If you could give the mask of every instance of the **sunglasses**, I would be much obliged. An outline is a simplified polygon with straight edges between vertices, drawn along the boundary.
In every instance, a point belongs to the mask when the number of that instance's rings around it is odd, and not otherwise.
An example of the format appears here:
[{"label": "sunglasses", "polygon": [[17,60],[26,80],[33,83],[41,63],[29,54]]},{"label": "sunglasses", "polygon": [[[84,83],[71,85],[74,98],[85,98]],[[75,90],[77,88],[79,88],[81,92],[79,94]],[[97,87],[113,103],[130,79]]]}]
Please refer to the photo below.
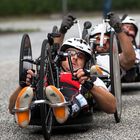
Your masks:
[{"label": "sunglasses", "polygon": [[[96,41],[100,41],[101,40],[101,36],[95,36],[94,38]],[[109,39],[109,37],[104,37],[103,39],[104,41],[108,41]]]},{"label": "sunglasses", "polygon": [[85,54],[82,52],[74,50],[67,50],[66,52],[71,55],[71,57],[77,56],[79,58],[85,58]]}]

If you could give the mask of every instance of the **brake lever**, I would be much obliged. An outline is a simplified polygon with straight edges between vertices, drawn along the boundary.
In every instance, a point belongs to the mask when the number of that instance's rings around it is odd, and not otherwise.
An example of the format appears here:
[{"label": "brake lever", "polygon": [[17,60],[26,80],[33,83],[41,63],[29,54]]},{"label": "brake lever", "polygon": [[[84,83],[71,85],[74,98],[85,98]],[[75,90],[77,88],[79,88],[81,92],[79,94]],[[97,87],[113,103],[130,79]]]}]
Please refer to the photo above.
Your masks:
[{"label": "brake lever", "polygon": [[30,62],[28,63],[36,64],[36,62],[34,60],[30,59],[21,59],[22,62]]}]

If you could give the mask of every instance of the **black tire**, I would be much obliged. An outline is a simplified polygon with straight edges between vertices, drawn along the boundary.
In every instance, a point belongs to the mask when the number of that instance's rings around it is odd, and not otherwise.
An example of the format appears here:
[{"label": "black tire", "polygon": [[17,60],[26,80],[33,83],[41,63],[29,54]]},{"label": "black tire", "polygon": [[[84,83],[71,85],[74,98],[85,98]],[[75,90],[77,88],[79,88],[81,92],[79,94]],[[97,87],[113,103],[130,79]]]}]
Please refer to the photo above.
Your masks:
[{"label": "black tire", "polygon": [[[45,104],[41,104],[40,107],[40,111],[41,115],[40,113],[41,119],[42,129],[45,140],[50,140],[52,128],[52,124],[53,116],[52,109],[48,106],[50,105]],[[48,44],[48,41],[46,40],[44,40],[42,45],[41,54],[40,66],[39,79],[39,91],[38,89],[40,96],[41,99],[45,99],[45,91],[44,82],[44,78],[46,74],[46,66],[47,68],[46,64],[48,64],[44,62],[46,62],[45,59],[46,61],[47,50],[46,48]]]},{"label": "black tire", "polygon": [[118,49],[119,45],[118,47],[119,44],[115,33],[113,32],[111,32],[110,41],[110,70],[111,86],[111,91],[114,96],[115,96],[117,105],[116,112],[114,114],[115,119],[117,123],[120,122],[121,118],[122,108],[122,100],[121,91],[122,93],[121,89],[121,85],[120,70],[120,65],[119,60]]},{"label": "black tire", "polygon": [[24,34],[22,38],[20,50],[20,54],[19,65],[19,84],[20,84],[25,81],[26,76],[25,72],[27,71],[25,70],[32,69],[33,69],[33,64],[32,64],[28,62],[22,61],[24,59],[31,59],[32,61],[32,51],[30,39],[28,35],[29,34]]}]

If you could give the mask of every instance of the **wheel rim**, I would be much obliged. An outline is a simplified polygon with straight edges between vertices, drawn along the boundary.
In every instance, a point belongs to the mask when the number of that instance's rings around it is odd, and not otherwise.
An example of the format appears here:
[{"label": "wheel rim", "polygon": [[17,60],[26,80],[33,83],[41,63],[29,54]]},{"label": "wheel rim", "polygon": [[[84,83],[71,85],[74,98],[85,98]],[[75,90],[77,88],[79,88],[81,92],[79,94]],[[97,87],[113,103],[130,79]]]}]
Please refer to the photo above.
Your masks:
[{"label": "wheel rim", "polygon": [[32,67],[34,66],[30,63],[28,62],[24,62],[21,60],[26,59],[31,59],[32,61],[32,51],[30,39],[28,35],[29,34],[24,34],[22,38],[20,50],[20,54],[19,67],[19,83],[21,80],[21,76],[25,70],[30,69],[34,68]]},{"label": "wheel rim", "polygon": [[116,111],[114,115],[115,115],[115,118],[116,122],[120,122],[122,109],[122,105],[121,92],[121,85],[120,70],[119,56],[118,53],[118,44],[117,39],[115,33],[112,33],[112,37],[111,35],[112,41],[110,43],[113,45],[110,45],[111,51],[113,53],[110,53],[110,72],[111,76],[110,74],[111,78],[111,91],[114,95],[116,99]]}]

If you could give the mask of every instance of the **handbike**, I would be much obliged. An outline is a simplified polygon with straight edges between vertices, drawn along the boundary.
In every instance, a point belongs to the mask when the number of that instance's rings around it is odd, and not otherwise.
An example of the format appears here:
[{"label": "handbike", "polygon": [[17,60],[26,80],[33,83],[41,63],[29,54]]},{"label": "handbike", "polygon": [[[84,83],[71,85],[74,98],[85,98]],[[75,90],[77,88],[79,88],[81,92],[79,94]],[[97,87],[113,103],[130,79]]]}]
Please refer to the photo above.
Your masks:
[{"label": "handbike", "polygon": [[[83,125],[83,123],[88,123],[92,121],[92,112],[87,112],[87,113],[83,115],[79,114],[76,118],[70,119],[63,124],[59,124],[55,119],[52,108],[55,107],[59,107],[68,105],[72,104],[68,101],[67,101],[63,103],[58,103],[54,104],[50,103],[47,99],[45,95],[45,87],[49,85],[53,85],[59,89],[60,87],[60,81],[59,77],[60,71],[60,61],[66,57],[68,57],[69,54],[57,51],[59,50],[59,46],[58,44],[54,44],[53,39],[53,37],[56,37],[60,35],[56,33],[54,33],[57,29],[58,28],[54,27],[53,32],[48,34],[47,39],[44,39],[41,50],[41,55],[35,60],[32,59],[32,55],[30,39],[28,35],[26,34],[23,36],[20,54],[20,60],[19,77],[21,77],[24,72],[29,69],[35,69],[36,73],[36,77],[33,77],[31,85],[31,87],[33,87],[35,95],[29,108],[31,111],[31,118],[30,125],[37,125],[42,126],[42,130],[44,137],[45,140],[49,140],[51,137],[51,133],[53,128],[58,126],[64,126],[64,127],[72,125]],[[23,79],[19,78],[19,83],[25,82]],[[17,110],[20,111],[24,111],[24,107]],[[23,65],[28,63],[29,67],[24,67],[27,65]]]},{"label": "handbike", "polygon": [[[105,53],[99,53],[95,51],[94,51],[93,56],[93,57],[92,61],[90,65],[98,65],[96,61],[97,56],[108,56],[108,58],[109,70],[104,69],[103,67],[99,66],[102,71],[106,73],[98,76],[106,83],[106,85],[112,94],[115,96],[116,100],[116,112],[114,114],[115,119],[117,123],[120,122],[121,118],[122,108],[122,104],[121,91],[122,93],[121,84],[120,71],[119,54],[120,45],[119,41],[115,32],[110,28],[110,37],[109,41],[110,47],[109,51]],[[100,47],[104,46],[103,45],[103,42],[104,34],[107,29],[108,19],[105,19],[103,22],[104,27],[105,29],[101,34]],[[93,51],[95,46],[94,43],[94,38],[91,38],[90,40],[90,44],[93,49]]]}]

